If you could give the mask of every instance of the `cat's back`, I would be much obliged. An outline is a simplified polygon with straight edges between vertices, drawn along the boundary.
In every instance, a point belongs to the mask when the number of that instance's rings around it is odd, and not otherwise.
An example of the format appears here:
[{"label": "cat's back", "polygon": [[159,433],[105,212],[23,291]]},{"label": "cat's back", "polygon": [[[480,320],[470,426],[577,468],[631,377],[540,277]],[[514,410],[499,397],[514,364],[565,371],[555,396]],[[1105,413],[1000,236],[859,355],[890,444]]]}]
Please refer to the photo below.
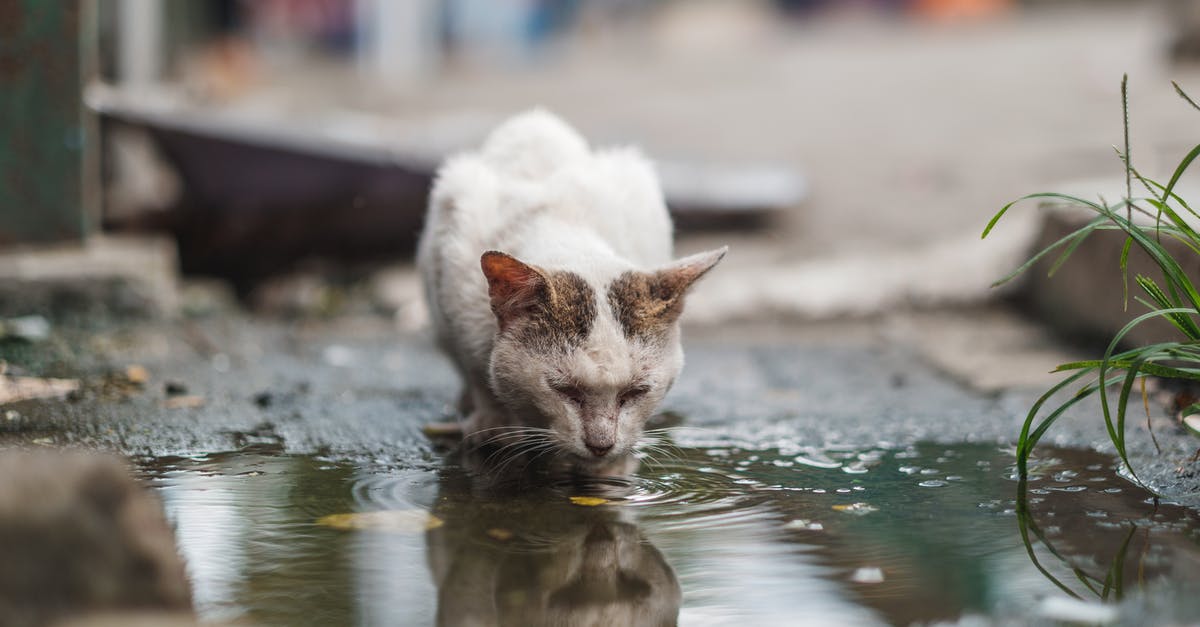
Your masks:
[{"label": "cat's back", "polygon": [[[619,256],[636,266],[660,264],[670,258],[672,229],[653,166],[638,150],[629,148],[592,151],[581,136],[558,117],[540,108],[517,115],[494,129],[479,151],[458,155],[447,161],[439,172],[431,198],[428,226],[421,246],[449,246],[448,254],[460,254],[475,268],[482,251],[497,248],[518,256],[537,257],[538,250],[529,250],[530,231],[544,218],[553,219],[556,224],[591,230]],[[533,240],[545,240],[544,226]]]}]

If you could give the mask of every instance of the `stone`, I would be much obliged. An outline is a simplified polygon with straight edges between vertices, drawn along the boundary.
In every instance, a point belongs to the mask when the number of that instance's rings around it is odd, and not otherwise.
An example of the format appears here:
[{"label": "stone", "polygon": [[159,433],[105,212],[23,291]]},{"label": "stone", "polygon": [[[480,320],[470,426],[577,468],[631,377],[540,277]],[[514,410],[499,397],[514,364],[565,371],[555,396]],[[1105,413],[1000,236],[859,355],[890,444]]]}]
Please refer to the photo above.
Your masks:
[{"label": "stone", "polygon": [[60,451],[5,451],[0,458],[0,555],[0,625],[38,625],[97,612],[160,610],[187,615],[192,606],[183,562],[176,550],[173,533],[166,520],[160,501],[130,476],[124,464],[117,458],[100,454]]},{"label": "stone", "polygon": [[[1126,236],[1120,231],[1097,231],[1088,237],[1058,269],[1053,277],[1047,275],[1059,254],[1051,253],[1027,270],[1020,297],[1032,312],[1069,339],[1103,348],[1129,321],[1149,310],[1134,299],[1146,296],[1134,280],[1139,274],[1151,277],[1165,289],[1161,273],[1151,259],[1135,245],[1131,250],[1128,261],[1128,307],[1126,303],[1120,259]],[[1056,202],[1043,204],[1040,231],[1031,250],[1031,255],[1086,224],[1097,215],[1086,208]],[[1150,319],[1134,328],[1125,338],[1124,345],[1130,346],[1182,339],[1182,335],[1163,319]],[[1086,199],[1102,197],[1111,203],[1118,202],[1124,191],[1123,181],[1082,181],[1058,187],[1067,193]],[[1189,272],[1193,281],[1200,282],[1200,269],[1194,253],[1181,243],[1164,237],[1161,244]],[[1184,199],[1200,197],[1182,186],[1177,191]]]}]

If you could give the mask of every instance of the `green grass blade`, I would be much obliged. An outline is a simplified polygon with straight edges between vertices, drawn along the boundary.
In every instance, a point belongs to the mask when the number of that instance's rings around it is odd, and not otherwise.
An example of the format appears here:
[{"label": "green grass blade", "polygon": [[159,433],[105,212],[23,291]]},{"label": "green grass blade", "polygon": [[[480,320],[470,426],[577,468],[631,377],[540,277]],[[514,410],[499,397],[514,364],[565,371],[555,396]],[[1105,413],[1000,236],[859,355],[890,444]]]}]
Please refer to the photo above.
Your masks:
[{"label": "green grass blade", "polygon": [[1049,253],[1073,240],[1081,234],[1085,236],[1105,222],[1105,218],[1099,217],[1094,219],[1086,225],[1052,243],[1034,255],[1024,263],[1004,277],[993,283],[991,287],[997,287],[1009,282],[1026,271]]},{"label": "green grass blade", "polygon": [[[1152,309],[1165,310],[1171,309],[1177,306],[1178,296],[1174,299],[1169,298],[1151,278],[1139,274],[1135,279],[1138,284],[1153,300],[1155,304],[1151,306]],[[1200,339],[1200,327],[1188,314],[1175,313],[1166,315],[1169,322],[1188,338],[1194,340]]]},{"label": "green grass blade", "polygon": [[[1018,474],[1023,477],[1027,475],[1027,463],[1029,455],[1036,444],[1036,439],[1030,438],[1033,432],[1031,428],[1041,409],[1055,394],[1091,373],[1095,369],[1087,369],[1076,373],[1066,378],[1053,386],[1048,390],[1033,404],[1024,421],[1018,438],[1017,451]],[[1066,406],[1073,404],[1084,397],[1078,394],[1073,399],[1067,402]],[[1061,414],[1066,409],[1061,405],[1055,412]]]},{"label": "green grass blade", "polygon": [[1110,367],[1110,360],[1114,354],[1117,346],[1129,332],[1145,321],[1157,317],[1163,317],[1176,312],[1196,312],[1185,308],[1177,308],[1152,311],[1138,316],[1128,323],[1113,337],[1106,350],[1101,365],[1097,368],[1102,413],[1105,421],[1105,425],[1121,459],[1130,472],[1133,479],[1141,483],[1128,459],[1125,443],[1123,424],[1116,424],[1113,419],[1108,400],[1106,372]]},{"label": "green grass blade", "polygon": [[1200,107],[1181,87],[1176,81],[1170,81],[1175,90],[1178,95],[1194,108],[1200,111]]},{"label": "green grass blade", "polygon": [[[1128,73],[1123,75],[1121,86],[1121,99],[1123,119],[1124,143],[1124,149],[1123,160],[1125,164],[1126,184],[1126,199],[1132,198],[1132,165],[1130,145],[1130,125],[1128,91]],[[1126,211],[1132,211],[1128,207]],[[1127,219],[1132,218],[1128,214]]]},{"label": "green grass blade", "polygon": [[1190,150],[1180,162],[1168,183],[1163,194],[1160,198],[1164,203],[1168,198],[1185,171],[1189,168],[1191,164],[1200,154],[1200,144]]},{"label": "green grass blade", "polygon": [[981,239],[986,238],[1003,215],[1005,215],[1009,209],[1017,204],[1027,200],[1043,198],[1051,198],[1066,201],[1073,204],[1081,204],[1092,208],[1096,210],[1100,210],[1100,205],[1088,200],[1070,195],[1052,192],[1041,192],[1024,196],[1007,204],[991,218],[981,235]]},{"label": "green grass blade", "polygon": [[1128,311],[1129,295],[1129,286],[1128,263],[1129,254],[1133,243],[1133,239],[1127,236],[1123,245],[1119,261],[1119,265],[1122,277],[1123,305],[1123,310]]},{"label": "green grass blade", "polygon": [[[1151,362],[1147,362],[1141,365],[1141,371],[1145,374],[1156,377],[1182,379],[1200,381],[1200,369],[1190,368],[1181,368],[1165,366]],[[1076,362],[1059,366],[1054,372],[1063,372],[1088,368],[1098,368],[1102,360],[1091,360],[1082,362]],[[1117,360],[1109,362],[1113,369],[1126,370],[1135,363],[1131,360]]]}]

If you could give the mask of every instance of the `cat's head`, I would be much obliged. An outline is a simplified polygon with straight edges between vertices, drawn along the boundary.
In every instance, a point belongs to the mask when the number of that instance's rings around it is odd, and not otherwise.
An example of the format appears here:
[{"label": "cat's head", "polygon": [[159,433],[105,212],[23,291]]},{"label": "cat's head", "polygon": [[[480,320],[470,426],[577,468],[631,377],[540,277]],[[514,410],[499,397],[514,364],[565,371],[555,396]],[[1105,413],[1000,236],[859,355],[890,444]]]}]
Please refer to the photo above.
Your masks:
[{"label": "cat's head", "polygon": [[641,435],[645,423],[675,381],[683,362],[678,323],[688,288],[725,256],[726,248],[690,256],[650,272],[626,271],[599,284],[570,271],[542,269],[500,252],[488,251],[480,258],[498,328],[490,366],[491,387],[508,411],[516,413],[530,426],[541,427],[559,450],[586,464],[599,464],[629,453]]}]

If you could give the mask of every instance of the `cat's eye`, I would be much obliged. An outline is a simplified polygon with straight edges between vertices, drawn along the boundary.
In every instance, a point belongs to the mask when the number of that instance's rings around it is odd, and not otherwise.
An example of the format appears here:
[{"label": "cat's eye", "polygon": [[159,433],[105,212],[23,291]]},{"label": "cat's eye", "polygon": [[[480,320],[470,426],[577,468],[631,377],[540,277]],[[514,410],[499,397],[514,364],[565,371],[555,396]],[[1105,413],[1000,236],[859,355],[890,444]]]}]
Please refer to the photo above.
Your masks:
[{"label": "cat's eye", "polygon": [[554,390],[569,401],[579,406],[584,405],[584,394],[582,390],[575,386],[553,386]]},{"label": "cat's eye", "polygon": [[649,386],[639,385],[626,389],[618,398],[620,404],[623,405],[636,400],[647,394],[650,390]]}]

